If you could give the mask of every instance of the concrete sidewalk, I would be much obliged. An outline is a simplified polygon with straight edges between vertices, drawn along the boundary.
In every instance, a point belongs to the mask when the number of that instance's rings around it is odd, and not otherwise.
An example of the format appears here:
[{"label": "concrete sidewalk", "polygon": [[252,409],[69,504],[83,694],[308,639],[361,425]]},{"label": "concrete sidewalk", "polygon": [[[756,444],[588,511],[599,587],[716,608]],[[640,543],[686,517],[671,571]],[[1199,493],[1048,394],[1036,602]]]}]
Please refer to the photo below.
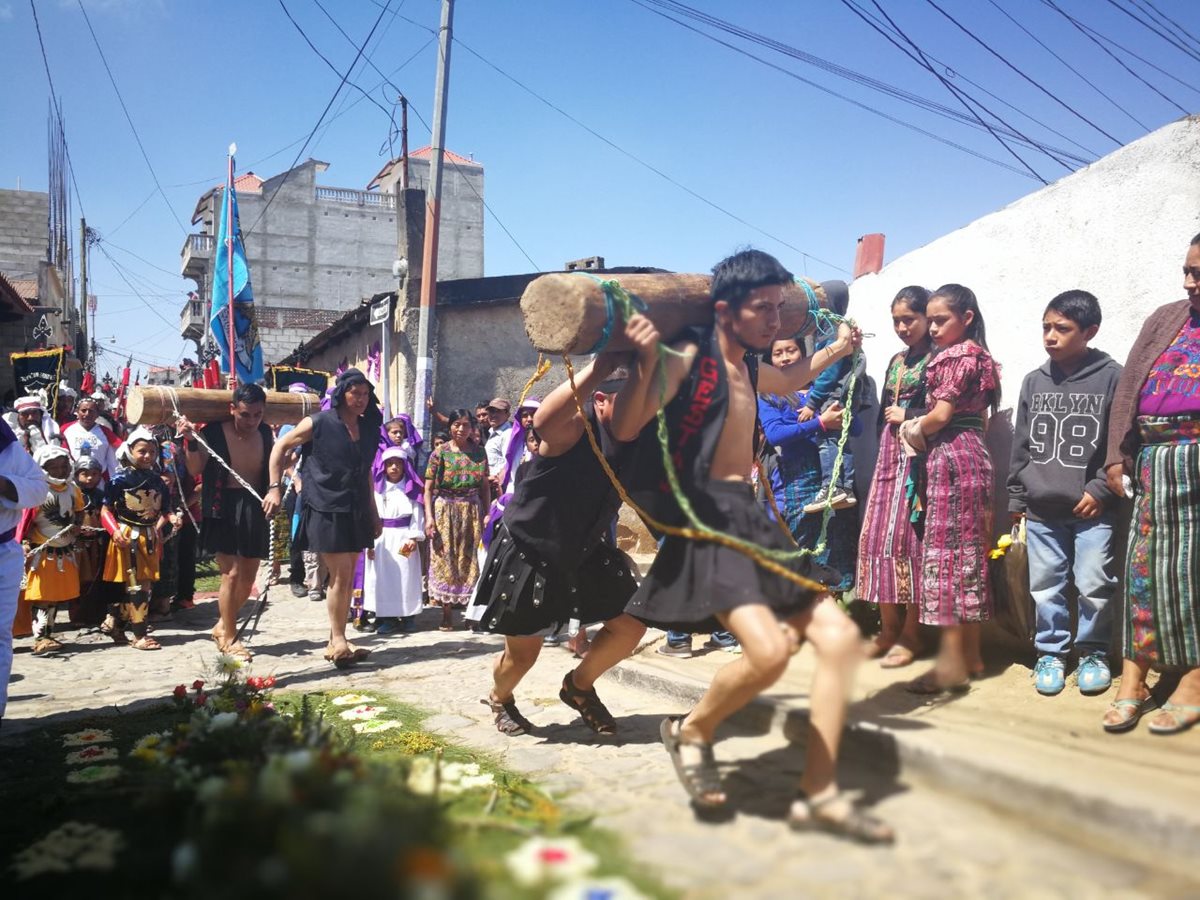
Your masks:
[{"label": "concrete sidewalk", "polygon": [[[843,756],[954,792],[996,809],[1085,840],[1093,840],[1186,865],[1200,843],[1200,729],[1177,736],[1155,736],[1142,725],[1129,734],[1109,735],[1099,723],[1117,688],[1097,697],[1082,697],[1071,679],[1063,693],[1052,699],[1036,694],[1028,667],[992,656],[985,677],[974,684],[969,694],[929,699],[905,692],[903,683],[929,668],[927,660],[899,670],[882,670],[876,661],[865,661],[860,668],[852,696]],[[662,639],[651,640],[611,674],[618,680],[672,697],[683,710],[697,701],[718,668],[737,658],[726,652],[700,650],[704,636],[694,636],[695,655],[689,659],[668,658],[654,652]],[[803,741],[814,658],[812,647],[804,647],[775,688],[738,715],[736,725],[766,729],[781,725],[794,740]]]}]

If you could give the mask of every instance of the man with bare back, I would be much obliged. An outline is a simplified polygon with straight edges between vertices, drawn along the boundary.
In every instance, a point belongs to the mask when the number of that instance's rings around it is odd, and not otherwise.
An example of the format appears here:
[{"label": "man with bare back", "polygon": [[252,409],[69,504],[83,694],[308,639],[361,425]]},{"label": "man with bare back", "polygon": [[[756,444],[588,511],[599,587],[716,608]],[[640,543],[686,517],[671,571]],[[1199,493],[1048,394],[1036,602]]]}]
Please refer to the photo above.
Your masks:
[{"label": "man with bare back", "polygon": [[[651,626],[695,633],[724,629],[732,632],[742,646],[742,657],[719,670],[705,695],[688,715],[665,719],[660,730],[666,748],[697,813],[712,815],[728,808],[712,746],[717,725],[779,680],[800,640],[810,640],[817,654],[804,772],[787,818],[795,830],[817,828],[870,843],[892,841],[891,828],[853,807],[837,790],[836,761],[852,673],[860,655],[858,630],[826,591],[807,590],[723,544],[668,535],[626,612]],[[757,394],[792,394],[819,372],[854,351],[862,336],[842,324],[834,343],[785,371],[758,367],[758,354],[769,349],[779,330],[784,286],[794,278],[774,257],[749,249],[720,262],[712,271],[713,326],[684,335],[663,358],[641,353],[627,385],[615,398],[611,430],[617,441],[637,440],[634,459],[622,470],[636,503],[660,521],[677,526],[687,522],[666,478],[654,419],[661,406],[667,418],[670,453],[686,498],[698,518],[710,528],[770,550],[794,550],[755,499],[750,483],[757,412]],[[815,581],[831,581],[831,573],[797,556],[786,567]],[[665,365],[665,383],[658,372]]]},{"label": "man with bare back", "polygon": [[261,504],[225,467],[231,468],[261,496],[268,492],[268,463],[273,443],[272,430],[262,422],[267,395],[258,384],[242,384],[234,391],[230,406],[231,420],[207,423],[198,433],[219,459],[211,455],[196,439],[195,426],[181,415],[176,425],[182,439],[188,472],[194,477],[203,473],[201,492],[202,520],[200,538],[202,548],[215,554],[220,573],[218,602],[220,618],[211,635],[221,651],[248,660],[251,652],[236,638],[238,612],[250,595],[261,560],[268,556],[269,526]]}]

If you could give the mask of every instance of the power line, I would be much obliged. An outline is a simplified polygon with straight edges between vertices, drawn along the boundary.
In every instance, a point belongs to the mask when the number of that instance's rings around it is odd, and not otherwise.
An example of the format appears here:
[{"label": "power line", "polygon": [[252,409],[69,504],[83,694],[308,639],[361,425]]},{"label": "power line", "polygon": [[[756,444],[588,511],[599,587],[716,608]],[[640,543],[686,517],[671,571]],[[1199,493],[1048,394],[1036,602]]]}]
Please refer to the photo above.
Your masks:
[{"label": "power line", "polygon": [[998,142],[1025,168],[1039,181],[1044,185],[1049,183],[1007,143],[979,114],[970,104],[973,102],[994,118],[1000,118],[977,101],[969,102],[964,93],[954,86],[939,72],[933,67],[921,49],[898,26],[884,10],[876,0],[871,0],[876,8],[896,33],[912,48],[912,52],[908,51],[851,0],[842,0],[843,4],[891,43],[936,77],[957,100],[983,124]]},{"label": "power line", "polygon": [[363,43],[358,46],[356,54],[350,66],[342,77],[336,89],[297,154],[291,165],[283,175],[279,184],[268,199],[251,228],[243,231],[243,238],[247,237],[262,220],[270,206],[281,190],[310,142],[342,90],[362,55],[366,46],[388,10],[391,0],[389,0],[384,6]]},{"label": "power line", "polygon": [[[640,0],[630,0],[648,11],[718,44],[756,61],[822,92],[907,129],[974,157],[988,162],[1024,177],[1031,177],[1028,172],[932,132],[833,90],[719,38],[702,31],[659,10],[646,7]],[[984,131],[977,119],[945,106],[948,117]],[[1082,164],[1088,161],[1074,156]]]},{"label": "power line", "polygon": [[1190,112],[1181,106],[1135,72],[1122,60],[1108,49],[1098,38],[1098,33],[1094,31],[1066,12],[1052,0],[1043,0],[1043,3],[1060,14],[1078,30],[1115,61],[1129,74],[1186,116]]},{"label": "power line", "polygon": [[[868,106],[802,77],[793,72],[677,19],[665,11],[680,15],[858,84],[938,115],[980,130],[985,130],[974,117],[954,108],[835,63],[696,9],[676,0],[630,0],[637,5],[678,25],[832,96],[893,121],[901,122]],[[959,78],[985,93],[1020,115],[1095,157],[1094,152],[1055,128],[1013,105],[976,82],[959,74]],[[1092,161],[1055,148],[1049,148],[1059,155],[1067,157],[1081,165]],[[927,131],[912,128],[920,133],[955,147],[959,146]],[[1013,131],[1004,132],[1024,144],[1025,136]],[[1034,149],[1044,149],[1044,142],[1029,145]],[[929,59],[941,65],[946,65],[927,53]]]},{"label": "power line", "polygon": [[[36,7],[34,0],[29,0],[36,32],[53,105],[57,114],[60,125],[63,121],[63,117],[59,98],[54,86]],[[80,211],[81,216],[86,219],[86,214],[74,172],[73,165],[64,135],[63,141],[66,153],[68,172]]]},{"label": "power line", "polygon": [[188,234],[188,230],[172,206],[163,189],[120,91],[102,48],[81,0],[76,0],[87,26],[126,119],[145,162],[151,174],[157,189],[164,202],[184,234]]},{"label": "power line", "polygon": [[1045,50],[1086,84],[1098,93],[1145,131],[1149,131],[1149,126],[1142,122],[1107,93],[1101,89],[1039,38],[1006,10],[995,0],[987,0],[990,4],[1025,34]]},{"label": "power line", "polygon": [[176,278],[181,277],[178,272],[174,272],[165,269],[151,262],[130,250],[115,244],[108,240],[106,236],[102,236],[100,239],[104,244],[118,251],[125,253],[152,268]]},{"label": "power line", "polygon": [[1145,0],[1145,6],[1151,10],[1165,23],[1170,27],[1172,27],[1187,37],[1194,41],[1200,41],[1196,35],[1190,32],[1180,23],[1176,20],[1162,13],[1154,4],[1151,0]]},{"label": "power line", "polygon": [[1169,70],[1165,69],[1121,44],[1101,33],[1094,28],[1080,23],[1090,34],[1159,73],[1195,94],[1200,94],[1200,90],[1195,84],[1182,79]]},{"label": "power line", "polygon": [[116,262],[108,252],[104,243],[96,245],[112,266],[117,275],[122,279],[138,299],[156,316],[173,329],[177,328],[178,324],[169,320],[159,312],[157,308],[143,297],[137,290],[127,276],[122,266]]},{"label": "power line", "polygon": [[1200,55],[1189,48],[1172,35],[1165,33],[1151,22],[1147,21],[1132,11],[1112,0],[1108,0],[1109,4],[1124,14],[1140,24],[1147,30],[1196,61],[1200,61]]},{"label": "power line", "polygon": [[934,0],[925,0],[929,5],[990,54],[1019,76],[1073,115],[1112,141],[1119,147],[1123,146],[1123,142],[1079,112],[1007,59],[979,37],[943,8]]},{"label": "power line", "polygon": [[487,59],[457,37],[455,43],[502,76],[544,104],[611,148],[699,201],[729,218],[796,252],[806,259],[810,259],[831,269],[850,275],[848,270],[805,251],[785,240],[753,224],[680,182],[662,170],[642,159],[584,123]]}]

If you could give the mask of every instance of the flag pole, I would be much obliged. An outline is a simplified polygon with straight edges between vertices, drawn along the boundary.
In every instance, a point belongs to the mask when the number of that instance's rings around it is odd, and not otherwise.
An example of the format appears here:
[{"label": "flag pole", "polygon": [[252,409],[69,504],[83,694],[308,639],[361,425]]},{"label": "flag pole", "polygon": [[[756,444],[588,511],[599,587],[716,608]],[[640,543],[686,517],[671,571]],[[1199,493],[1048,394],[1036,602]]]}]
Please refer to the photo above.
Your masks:
[{"label": "flag pole", "polygon": [[226,223],[226,248],[228,292],[227,316],[228,322],[229,388],[232,392],[237,386],[235,347],[234,276],[234,269],[232,203],[233,182],[235,144],[231,144],[229,148],[225,219]]}]

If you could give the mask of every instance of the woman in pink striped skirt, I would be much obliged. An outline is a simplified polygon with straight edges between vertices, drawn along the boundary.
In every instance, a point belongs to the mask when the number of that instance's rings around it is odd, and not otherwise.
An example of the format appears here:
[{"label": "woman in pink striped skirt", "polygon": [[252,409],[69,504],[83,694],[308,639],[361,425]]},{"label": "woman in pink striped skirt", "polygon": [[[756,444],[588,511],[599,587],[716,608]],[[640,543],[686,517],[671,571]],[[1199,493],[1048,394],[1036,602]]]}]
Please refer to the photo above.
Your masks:
[{"label": "woman in pink striped skirt", "polygon": [[911,462],[900,446],[899,425],[925,413],[925,370],[931,347],[925,314],[929,291],[921,286],[908,286],[897,294],[891,307],[894,331],[908,349],[894,355],[887,368],[881,403],[879,452],[863,521],[859,549],[856,585],[859,598],[880,605],[881,632],[868,646],[869,656],[883,655],[880,664],[883,668],[895,668],[911,664],[919,650],[918,610],[923,550],[908,495]]},{"label": "woman in pink striped skirt", "polygon": [[941,628],[940,649],[934,668],[906,686],[911,692],[923,694],[966,691],[972,677],[982,673],[978,625],[991,616],[992,604],[987,565],[992,535],[993,469],[984,441],[987,412],[998,404],[1000,396],[999,369],[987,350],[983,318],[973,291],[960,285],[950,283],[936,290],[927,303],[928,330],[936,351],[926,367],[926,414],[900,427],[903,439],[917,447],[925,445],[925,520],[920,610],[920,622]]}]

